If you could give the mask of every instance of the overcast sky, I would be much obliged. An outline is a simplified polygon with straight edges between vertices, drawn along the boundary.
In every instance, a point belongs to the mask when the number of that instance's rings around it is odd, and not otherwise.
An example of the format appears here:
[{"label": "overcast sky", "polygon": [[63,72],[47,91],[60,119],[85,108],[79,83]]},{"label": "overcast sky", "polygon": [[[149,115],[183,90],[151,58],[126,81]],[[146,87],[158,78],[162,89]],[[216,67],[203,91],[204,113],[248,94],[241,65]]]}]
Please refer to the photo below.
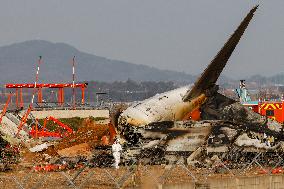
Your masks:
[{"label": "overcast sky", "polygon": [[284,0],[269,0],[263,1],[243,0],[133,0],[1,0],[0,11],[0,46],[35,39],[40,39],[55,42],[65,42],[82,51],[109,58],[127,61],[132,63],[149,65],[163,69],[182,71],[192,74],[198,74],[203,70],[233,32],[250,9],[257,4],[261,4],[255,16],[232,56],[223,74],[237,79],[255,74],[270,75],[284,72]]}]

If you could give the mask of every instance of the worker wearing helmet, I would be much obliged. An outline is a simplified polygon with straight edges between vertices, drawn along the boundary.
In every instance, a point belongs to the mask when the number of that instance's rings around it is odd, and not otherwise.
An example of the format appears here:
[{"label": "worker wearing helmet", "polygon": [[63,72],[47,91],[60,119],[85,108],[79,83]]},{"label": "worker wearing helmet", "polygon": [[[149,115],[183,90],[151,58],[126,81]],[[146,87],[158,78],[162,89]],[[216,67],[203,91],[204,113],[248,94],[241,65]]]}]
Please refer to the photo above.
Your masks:
[{"label": "worker wearing helmet", "polygon": [[120,145],[120,140],[118,137],[113,144],[112,147],[112,151],[114,159],[115,160],[114,167],[117,169],[120,167],[118,166],[120,162],[120,154],[122,150],[121,143]]}]

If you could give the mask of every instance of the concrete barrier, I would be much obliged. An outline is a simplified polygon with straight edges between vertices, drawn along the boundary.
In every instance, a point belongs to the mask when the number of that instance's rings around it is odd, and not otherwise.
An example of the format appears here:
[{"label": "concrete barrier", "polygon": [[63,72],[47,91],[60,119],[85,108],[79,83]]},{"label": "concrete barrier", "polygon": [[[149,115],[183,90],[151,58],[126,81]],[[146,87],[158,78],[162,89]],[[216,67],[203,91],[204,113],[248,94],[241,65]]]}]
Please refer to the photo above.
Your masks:
[{"label": "concrete barrier", "polygon": [[109,118],[109,110],[49,110],[45,111],[32,111],[33,116],[39,119],[43,119],[49,116],[52,116],[56,118],[70,118],[75,117],[86,118],[91,116],[96,118],[97,117]]},{"label": "concrete barrier", "polygon": [[173,184],[169,184],[159,185],[158,188],[161,189],[194,189],[284,189],[284,175],[280,174],[282,175],[271,175],[249,176],[241,176],[229,178],[228,177],[222,178],[209,178],[206,182],[202,183],[187,183]]}]

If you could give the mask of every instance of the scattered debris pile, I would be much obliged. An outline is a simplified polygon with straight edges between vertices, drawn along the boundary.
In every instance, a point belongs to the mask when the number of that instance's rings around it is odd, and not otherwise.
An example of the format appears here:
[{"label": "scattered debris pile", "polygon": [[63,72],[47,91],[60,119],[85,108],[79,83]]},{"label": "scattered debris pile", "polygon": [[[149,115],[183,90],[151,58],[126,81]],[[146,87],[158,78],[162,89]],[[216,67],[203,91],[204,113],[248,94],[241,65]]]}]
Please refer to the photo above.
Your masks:
[{"label": "scattered debris pile", "polygon": [[[0,171],[8,170],[11,164],[20,162],[19,167],[34,167],[34,170],[39,171],[45,170],[50,171],[55,170],[55,167],[61,170],[63,169],[74,168],[87,161],[94,155],[95,156],[95,148],[102,147],[110,144],[113,140],[109,131],[109,124],[97,124],[95,119],[90,118],[85,118],[78,127],[78,130],[60,140],[56,139],[53,137],[38,137],[37,139],[33,139],[22,141],[20,140],[16,143],[20,144],[24,143],[29,145],[24,145],[20,148],[11,147],[10,143],[0,137]],[[16,137],[13,135],[5,134],[5,138],[11,138]],[[11,127],[6,125],[2,127],[7,129]],[[17,128],[16,125],[12,127]]]},{"label": "scattered debris pile", "polygon": [[0,171],[6,171],[10,169],[11,169],[12,165],[17,164],[20,158],[20,152],[19,147],[10,145],[8,142],[1,137],[0,138]]},{"label": "scattered debris pile", "polygon": [[83,122],[81,127],[75,132],[67,137],[62,139],[55,147],[55,150],[60,150],[80,144],[86,143],[92,148],[96,147],[98,145],[103,145],[104,140],[109,141],[110,137],[109,128],[109,126],[104,124],[98,124],[93,120],[88,118],[83,121]]},{"label": "scattered debris pile", "polygon": [[[270,119],[266,119],[237,103],[230,102],[224,105],[210,106],[211,110],[207,109],[205,114],[211,120],[193,121],[165,121],[137,127],[129,127],[124,132],[125,143],[123,145],[123,163],[128,164],[132,164],[138,161],[145,164],[152,164],[171,163],[182,157],[184,161],[191,165],[202,168],[210,167],[215,162],[221,160],[230,168],[240,168],[242,163],[247,163],[251,161],[255,154],[260,152],[267,153],[262,160],[266,165],[271,164],[274,156],[283,152],[283,144],[284,138],[281,124]],[[48,148],[40,152],[35,152],[32,159],[39,159],[34,169],[36,171],[55,171],[86,166],[106,167],[111,165],[113,161],[110,148],[113,139],[110,132],[110,124],[97,124],[94,119],[87,118],[82,123],[77,131],[59,141],[47,142]],[[2,150],[1,154],[7,154],[1,161],[9,161],[8,165],[18,161],[20,156],[18,151],[8,145],[7,141],[1,142]],[[38,145],[44,145],[44,143]]]},{"label": "scattered debris pile", "polygon": [[[33,162],[33,165],[37,165],[31,168],[35,171],[60,171],[68,169],[75,169],[80,168],[85,165],[92,167],[110,166],[112,163],[112,158],[110,148],[105,144],[109,144],[110,140],[109,125],[107,124],[98,124],[92,119],[86,118],[83,123],[76,132],[61,140],[56,142],[53,146],[49,146],[48,149],[35,153],[29,153],[29,155],[34,155],[38,160],[37,162]],[[34,160],[35,158],[31,159]]]},{"label": "scattered debris pile", "polygon": [[284,151],[283,145],[284,141],[283,129],[281,124],[273,120],[263,117],[238,103],[231,103],[224,106],[211,106],[210,111],[206,110],[206,117],[212,120],[192,121],[171,121],[159,122],[139,127],[126,127],[123,133],[127,143],[125,148],[127,149],[124,155],[126,161],[133,159],[141,159],[145,162],[154,164],[169,163],[183,157],[189,164],[198,166],[202,165],[206,166],[212,157],[222,159],[231,163],[230,167],[234,167],[241,162],[249,162],[255,153],[264,152],[269,152],[263,160],[268,165],[269,159]]}]

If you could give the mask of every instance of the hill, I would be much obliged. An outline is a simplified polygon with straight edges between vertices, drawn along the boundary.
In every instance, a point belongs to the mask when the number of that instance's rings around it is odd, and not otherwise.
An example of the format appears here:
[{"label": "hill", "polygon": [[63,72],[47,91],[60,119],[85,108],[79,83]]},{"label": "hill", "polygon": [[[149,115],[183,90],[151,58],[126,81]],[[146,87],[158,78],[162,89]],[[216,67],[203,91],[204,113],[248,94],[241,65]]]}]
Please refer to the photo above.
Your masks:
[{"label": "hill", "polygon": [[76,56],[77,67],[76,68],[76,81],[88,81],[92,80],[108,82],[119,81],[125,81],[129,79],[136,81],[173,81],[190,83],[194,81],[194,77],[188,74],[174,71],[162,70],[156,68],[143,65],[139,65],[117,60],[113,60],[91,54],[85,53],[65,43],[53,43],[41,40],[33,40],[0,47],[0,67],[1,71],[0,80],[0,84],[11,82],[15,82],[19,83],[24,82],[34,82],[36,65],[37,60],[40,55],[43,57],[43,63],[40,70],[40,82],[70,82],[72,79],[72,68],[70,62],[73,56]]}]

